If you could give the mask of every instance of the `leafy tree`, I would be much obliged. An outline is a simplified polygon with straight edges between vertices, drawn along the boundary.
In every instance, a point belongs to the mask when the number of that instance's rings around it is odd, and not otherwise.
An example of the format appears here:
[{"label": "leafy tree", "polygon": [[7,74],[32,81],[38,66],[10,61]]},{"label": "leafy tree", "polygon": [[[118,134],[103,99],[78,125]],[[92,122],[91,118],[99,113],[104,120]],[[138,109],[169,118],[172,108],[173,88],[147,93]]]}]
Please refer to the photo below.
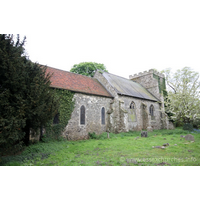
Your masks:
[{"label": "leafy tree", "polygon": [[183,123],[194,123],[200,119],[200,86],[199,73],[192,70],[188,67],[184,67],[183,69],[179,70],[177,70],[174,74],[168,69],[164,70],[163,72],[166,76],[166,80],[168,88],[168,96],[165,101],[166,106],[166,111],[169,112],[173,113],[172,119],[174,119],[178,126],[179,125],[183,125]]},{"label": "leafy tree", "polygon": [[23,140],[28,145],[30,128],[36,129],[47,123],[53,116],[57,107],[56,100],[54,97],[53,91],[50,87],[50,74],[45,75],[46,71],[46,67],[41,67],[36,63],[32,63],[25,54],[24,43],[25,45],[25,37],[21,42],[20,40],[19,34],[15,43],[12,35],[0,34],[0,149],[3,149],[19,145],[21,145]]},{"label": "leafy tree", "polygon": [[86,76],[93,77],[96,70],[104,71],[105,72],[109,72],[106,70],[106,66],[105,68],[104,64],[97,63],[93,62],[82,62],[78,64],[76,64],[71,68],[70,72],[71,72],[84,75]]}]

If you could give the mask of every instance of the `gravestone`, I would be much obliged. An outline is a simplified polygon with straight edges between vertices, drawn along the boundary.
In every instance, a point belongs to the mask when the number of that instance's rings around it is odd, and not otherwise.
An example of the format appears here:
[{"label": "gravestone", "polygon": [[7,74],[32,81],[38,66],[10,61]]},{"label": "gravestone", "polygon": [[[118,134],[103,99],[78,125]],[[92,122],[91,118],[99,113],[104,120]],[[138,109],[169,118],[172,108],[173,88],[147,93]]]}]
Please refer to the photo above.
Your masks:
[{"label": "gravestone", "polygon": [[141,137],[147,137],[148,133],[147,131],[142,131],[141,133]]},{"label": "gravestone", "polygon": [[194,138],[194,136],[190,134],[189,134],[185,136],[185,140],[191,141],[195,141]]},{"label": "gravestone", "polygon": [[169,143],[165,143],[165,144],[162,145],[164,146],[169,146]]}]

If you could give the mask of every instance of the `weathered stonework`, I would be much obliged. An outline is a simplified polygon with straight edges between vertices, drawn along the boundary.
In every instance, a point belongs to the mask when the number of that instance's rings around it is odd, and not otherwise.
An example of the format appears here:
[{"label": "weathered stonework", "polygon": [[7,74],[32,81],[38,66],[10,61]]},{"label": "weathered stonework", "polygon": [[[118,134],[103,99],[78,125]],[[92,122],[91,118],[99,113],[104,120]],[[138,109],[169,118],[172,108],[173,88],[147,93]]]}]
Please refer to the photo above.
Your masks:
[{"label": "weathered stonework", "polygon": [[158,76],[160,78],[160,82],[162,82],[165,77],[164,74],[159,73],[152,69],[147,72],[146,70],[145,72],[133,75],[130,75],[129,78],[130,79],[140,84],[144,87],[152,94],[158,99],[159,99],[161,103],[163,100],[163,95],[159,90],[159,85],[158,80],[154,78],[154,75]]},{"label": "weathered stonework", "polygon": [[[154,100],[143,99],[121,94],[117,91],[103,75],[103,74],[98,71],[96,72],[94,77],[100,82],[113,97],[113,98],[91,95],[89,94],[75,93],[74,97],[75,101],[75,107],[70,120],[69,121],[64,134],[69,140],[88,139],[88,133],[94,132],[98,134],[105,132],[109,132],[116,133],[132,131],[140,131],[144,130],[151,131],[155,129],[169,128],[173,128],[173,127],[168,120],[165,114],[161,115],[161,107],[163,110],[164,106],[162,102],[163,98],[162,93],[160,93],[159,88],[158,80],[154,78],[153,74],[156,73],[152,69],[148,72],[140,73],[139,75],[129,76],[132,80],[137,82],[147,89],[148,91],[158,99],[158,103]],[[85,106],[85,124],[80,124],[80,110],[81,106]],[[105,124],[102,124],[101,117],[101,110],[104,106],[105,110]],[[159,80],[165,77],[159,73],[155,74],[160,77]],[[153,107],[153,113],[150,113],[150,107]]]},{"label": "weathered stonework", "polygon": [[[139,131],[143,130],[147,130],[148,127],[151,126],[153,130],[154,129],[161,129],[161,121],[159,107],[159,103],[155,102],[152,102],[147,100],[143,100],[136,98],[124,96],[121,96],[121,98],[124,102],[124,107],[127,111],[130,110],[130,106],[131,102],[134,102],[135,104],[135,109],[137,120],[135,121],[129,121],[127,122],[128,126],[128,131],[135,131],[139,130]],[[153,105],[155,110],[155,115],[154,113],[155,120],[151,120],[151,117],[149,113],[149,108],[152,104]],[[141,108],[145,106],[145,109]]]},{"label": "weathered stonework", "polygon": [[94,78],[98,79],[98,80],[107,90],[108,91],[110,92],[113,97],[117,97],[118,95],[114,88],[110,84],[102,75],[103,74],[98,71],[97,70],[94,76]]},{"label": "weathered stonework", "polygon": [[[52,87],[60,88],[76,92],[74,93],[74,101],[75,103],[73,111],[63,134],[63,136],[71,140],[89,139],[89,133],[93,133],[100,134],[104,132],[109,132],[116,133],[132,131],[151,131],[155,129],[174,129],[173,123],[169,121],[167,115],[164,111],[163,90],[161,87],[165,86],[165,79],[164,75],[152,70],[130,76],[130,80],[114,75],[103,73],[96,71],[94,78],[84,76],[51,68],[50,68],[56,75],[52,78],[53,83]],[[39,140],[41,131],[36,132],[32,130],[30,132],[30,141]]]},{"label": "weathered stonework", "polygon": [[[109,115],[105,115],[105,124],[102,124],[101,119],[101,110],[104,106],[105,110],[105,113],[109,110],[111,98],[101,97],[99,96],[77,93],[74,95],[75,103],[75,107],[67,126],[66,129],[63,134],[70,140],[87,139],[89,131],[91,133],[96,132],[94,133],[99,134],[103,132],[106,132],[107,126],[107,116]],[[85,107],[85,123],[84,125],[80,124],[80,109],[82,105]]]}]

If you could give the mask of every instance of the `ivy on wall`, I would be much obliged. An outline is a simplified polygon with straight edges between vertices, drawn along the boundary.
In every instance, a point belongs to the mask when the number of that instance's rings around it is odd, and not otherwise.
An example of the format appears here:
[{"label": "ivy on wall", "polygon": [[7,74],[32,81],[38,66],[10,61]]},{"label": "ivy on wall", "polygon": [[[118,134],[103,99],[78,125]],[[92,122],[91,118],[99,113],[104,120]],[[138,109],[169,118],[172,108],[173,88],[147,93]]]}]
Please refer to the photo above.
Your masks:
[{"label": "ivy on wall", "polygon": [[54,89],[56,98],[59,102],[59,106],[57,112],[55,115],[59,116],[58,122],[57,124],[53,124],[53,119],[49,121],[48,125],[49,126],[45,127],[46,132],[45,137],[48,138],[55,139],[59,139],[68,123],[71,117],[71,113],[73,112],[75,101],[73,100],[74,94],[74,92],[66,90],[60,89]]},{"label": "ivy on wall", "polygon": [[161,82],[161,79],[158,75],[154,74],[153,75],[153,76],[156,80],[157,78],[159,89],[159,90],[160,95],[163,91],[163,95],[164,97],[167,96],[166,85],[165,77],[164,79],[163,77]]}]

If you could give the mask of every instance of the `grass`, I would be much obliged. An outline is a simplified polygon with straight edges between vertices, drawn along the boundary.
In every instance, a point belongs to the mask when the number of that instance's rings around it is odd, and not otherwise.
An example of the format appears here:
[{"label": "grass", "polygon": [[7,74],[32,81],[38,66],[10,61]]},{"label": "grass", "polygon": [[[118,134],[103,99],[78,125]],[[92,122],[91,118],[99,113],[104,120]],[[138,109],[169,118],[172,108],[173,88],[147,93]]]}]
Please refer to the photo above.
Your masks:
[{"label": "grass", "polygon": [[[45,143],[41,142],[27,147],[20,155],[3,157],[1,159],[0,165],[9,166],[155,166],[160,165],[183,166],[200,166],[200,135],[198,131],[190,132],[179,129],[173,130],[156,130],[148,134],[147,138],[140,137],[140,132],[133,132],[117,134],[109,133],[110,139],[107,139],[107,133],[104,133],[98,136],[94,139],[78,141],[57,141]],[[189,133],[195,137],[195,142],[190,142],[179,136],[188,134]],[[153,146],[161,146],[165,143],[170,143],[165,149],[153,148]]]}]

